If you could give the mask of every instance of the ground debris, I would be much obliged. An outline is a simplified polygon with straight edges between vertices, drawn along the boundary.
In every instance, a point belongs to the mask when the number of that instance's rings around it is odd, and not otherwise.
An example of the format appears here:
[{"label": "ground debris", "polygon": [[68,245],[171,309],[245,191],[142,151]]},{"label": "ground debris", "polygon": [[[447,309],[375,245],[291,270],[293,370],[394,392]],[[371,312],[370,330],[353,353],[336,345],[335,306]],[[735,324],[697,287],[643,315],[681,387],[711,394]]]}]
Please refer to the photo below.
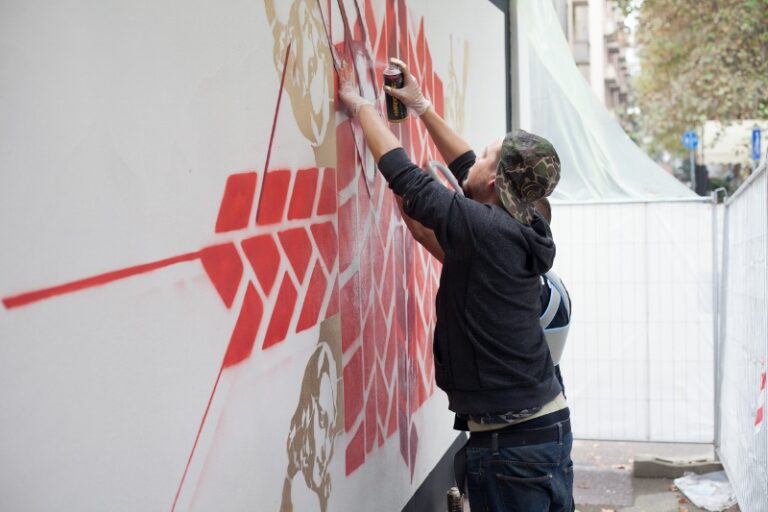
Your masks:
[{"label": "ground debris", "polygon": [[736,504],[736,500],[735,495],[724,471],[720,471],[702,475],[686,474],[686,476],[676,479],[675,484],[690,502],[699,507],[713,512],[717,512],[725,510]]}]

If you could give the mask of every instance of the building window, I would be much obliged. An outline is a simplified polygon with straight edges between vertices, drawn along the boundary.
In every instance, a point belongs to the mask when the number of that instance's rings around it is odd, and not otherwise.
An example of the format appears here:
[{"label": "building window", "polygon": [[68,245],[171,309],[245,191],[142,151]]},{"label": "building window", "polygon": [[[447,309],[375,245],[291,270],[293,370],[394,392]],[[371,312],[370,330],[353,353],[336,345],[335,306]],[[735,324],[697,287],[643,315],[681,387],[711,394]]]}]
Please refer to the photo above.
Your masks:
[{"label": "building window", "polygon": [[586,3],[573,3],[574,42],[581,42],[585,43],[589,42],[589,29],[588,6]]}]

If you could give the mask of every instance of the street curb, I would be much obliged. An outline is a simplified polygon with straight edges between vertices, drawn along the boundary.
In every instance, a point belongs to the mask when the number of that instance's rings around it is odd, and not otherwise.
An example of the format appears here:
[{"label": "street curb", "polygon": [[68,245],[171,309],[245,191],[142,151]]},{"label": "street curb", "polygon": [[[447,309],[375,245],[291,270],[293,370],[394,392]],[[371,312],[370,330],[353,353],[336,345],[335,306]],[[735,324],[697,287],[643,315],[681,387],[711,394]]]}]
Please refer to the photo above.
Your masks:
[{"label": "street curb", "polygon": [[634,477],[639,478],[665,478],[672,479],[680,477],[687,473],[703,474],[723,470],[722,463],[709,459],[691,459],[673,460],[665,459],[651,455],[638,455],[633,462],[633,469]]}]

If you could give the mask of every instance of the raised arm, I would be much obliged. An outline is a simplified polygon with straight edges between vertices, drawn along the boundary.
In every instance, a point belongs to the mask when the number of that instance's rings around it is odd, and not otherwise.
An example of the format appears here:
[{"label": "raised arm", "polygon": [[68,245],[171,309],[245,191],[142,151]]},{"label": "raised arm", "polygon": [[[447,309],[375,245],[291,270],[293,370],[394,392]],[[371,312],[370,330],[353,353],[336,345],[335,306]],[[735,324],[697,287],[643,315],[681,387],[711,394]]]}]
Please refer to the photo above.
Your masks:
[{"label": "raised arm", "polygon": [[446,122],[435,110],[431,102],[424,97],[420,87],[404,62],[398,59],[393,58],[389,61],[402,70],[404,78],[404,88],[395,89],[385,86],[385,92],[401,100],[412,113],[421,118],[438,150],[446,163],[451,163],[457,158],[471,149],[468,143],[456,132]]},{"label": "raised arm", "polygon": [[348,65],[342,68],[339,78],[339,97],[348,111],[352,118],[357,118],[362,128],[367,146],[377,163],[385,153],[402,146],[399,140],[390,130],[385,121],[381,118],[371,102],[360,96],[352,76],[352,70]]},{"label": "raised arm", "polygon": [[[385,153],[402,146],[400,142],[389,129],[385,122],[381,119],[375,109],[355,91],[350,80],[342,80],[340,92],[340,97],[347,107],[353,117],[357,117],[363,130],[367,145],[377,163]],[[443,251],[433,231],[410,217],[404,211],[402,198],[396,195],[395,197],[405,223],[415,240],[421,244],[442,263],[444,256]]]},{"label": "raised arm", "polygon": [[397,137],[392,133],[384,120],[379,115],[375,108],[369,104],[365,104],[358,111],[357,116],[364,133],[366,143],[372,154],[377,164],[383,155],[394,149],[403,147]]},{"label": "raised arm", "polygon": [[420,118],[425,125],[435,145],[446,163],[450,163],[456,160],[460,156],[471,150],[469,145],[458,133],[454,131],[440,115],[431,106]]},{"label": "raised arm", "polygon": [[404,222],[415,240],[420,244],[441,263],[444,261],[444,252],[438,241],[434,231],[426,227],[406,214],[404,210],[402,197],[395,195],[396,200]]},{"label": "raised arm", "polygon": [[467,258],[471,252],[475,235],[474,225],[484,216],[489,214],[487,207],[451,191],[413,163],[403,149],[398,139],[389,129],[388,125],[370,103],[360,96],[354,83],[346,72],[341,72],[339,97],[352,117],[356,117],[361,126],[368,147],[378,165],[380,171],[395,194],[402,198],[401,210],[407,215],[406,223],[416,239],[440,260],[441,252],[454,258]]}]

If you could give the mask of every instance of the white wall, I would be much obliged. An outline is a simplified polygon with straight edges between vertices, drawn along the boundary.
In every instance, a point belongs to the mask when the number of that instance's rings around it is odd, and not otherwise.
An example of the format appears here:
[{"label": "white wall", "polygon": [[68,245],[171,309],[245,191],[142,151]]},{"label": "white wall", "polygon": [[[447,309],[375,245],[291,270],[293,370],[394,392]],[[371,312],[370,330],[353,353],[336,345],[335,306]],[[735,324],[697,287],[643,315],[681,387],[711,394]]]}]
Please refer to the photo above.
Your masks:
[{"label": "white wall", "polygon": [[[0,8],[0,238],[4,240],[0,263],[0,431],[0,510],[54,510],[217,510],[290,509],[284,497],[286,476],[295,511],[317,510],[325,499],[329,510],[397,510],[405,504],[455,437],[444,395],[434,387],[430,339],[438,266],[405,235],[388,190],[372,169],[362,169],[346,118],[333,110],[333,77],[326,32],[340,50],[343,39],[341,4],[355,25],[358,13],[352,0],[322,2],[324,26],[315,1],[278,2],[273,16],[266,2],[87,2],[5,1]],[[503,14],[485,0],[440,2],[357,0],[367,28],[366,48],[379,75],[392,33],[394,45],[412,41],[425,87],[453,123],[462,119],[464,136],[479,148],[505,131]],[[312,454],[292,476],[289,463],[292,417],[304,410],[316,442],[302,445]],[[414,158],[437,157],[434,147],[422,142],[423,127],[414,120],[397,131]],[[303,474],[330,484],[325,498],[305,484]],[[288,42],[291,46],[282,97],[281,79]],[[275,120],[268,181],[263,179]],[[422,22],[430,54],[418,42]],[[221,226],[224,217],[244,224]],[[276,216],[268,223],[256,213]]]}]

